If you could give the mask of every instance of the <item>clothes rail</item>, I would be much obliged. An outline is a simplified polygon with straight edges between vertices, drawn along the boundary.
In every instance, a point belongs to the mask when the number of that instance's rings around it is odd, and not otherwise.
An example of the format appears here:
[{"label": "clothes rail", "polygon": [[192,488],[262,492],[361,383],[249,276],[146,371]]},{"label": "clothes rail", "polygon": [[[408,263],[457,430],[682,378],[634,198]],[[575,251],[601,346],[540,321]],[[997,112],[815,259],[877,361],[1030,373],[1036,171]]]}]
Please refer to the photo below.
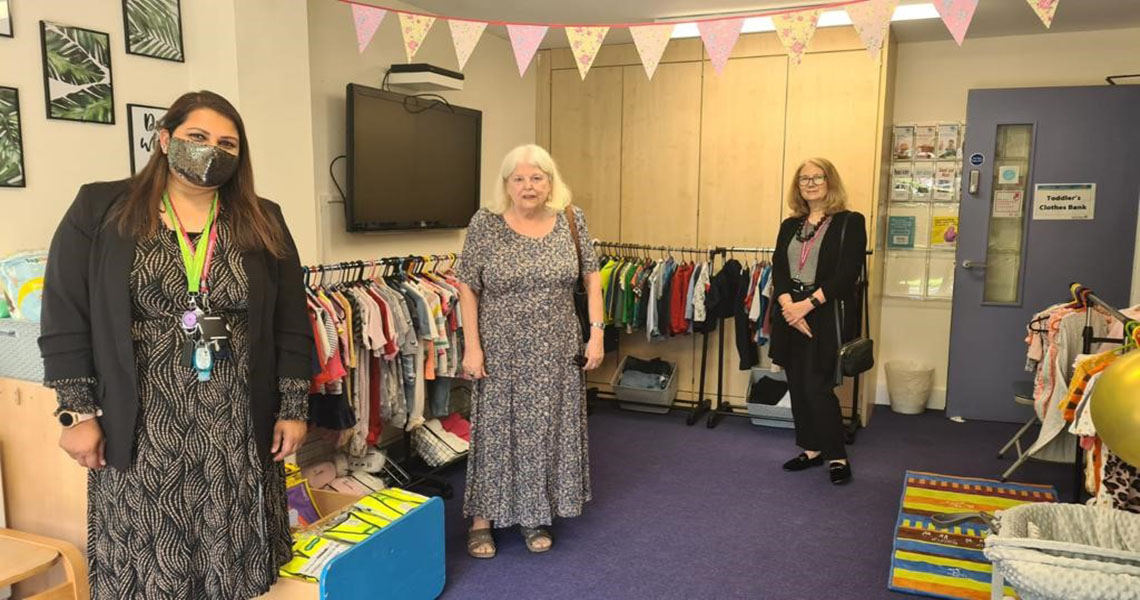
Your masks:
[{"label": "clothes rail", "polygon": [[[454,253],[441,254],[393,256],[366,260],[345,261],[336,263],[302,266],[305,285],[310,289],[323,287],[327,285],[349,285],[379,278],[398,276],[413,276],[427,272],[436,272],[453,269],[459,257]],[[411,444],[411,433],[402,429],[399,436],[388,440],[377,440],[375,447],[384,451],[398,444],[402,453],[401,460],[394,462],[394,473],[388,472],[397,479],[397,484],[407,488],[424,487],[434,490],[434,494],[449,500],[454,494],[453,486],[437,476],[441,472],[465,460],[468,453],[461,454],[453,461],[435,467],[425,464],[426,470],[412,463],[415,457]]]},{"label": "clothes rail", "polygon": [[[682,246],[659,245],[603,241],[595,239],[590,242],[596,248],[606,250],[627,250],[653,252],[672,252],[708,256],[711,269],[715,257],[720,250],[716,248],[702,248]],[[673,406],[689,407],[690,411],[685,422],[691,426],[702,416],[710,411],[712,406],[711,401],[705,397],[707,374],[707,359],[709,340],[709,332],[702,332],[702,356],[698,391],[696,401],[690,401],[673,399]],[[601,399],[613,401],[618,399],[612,392],[604,392],[595,387],[588,389],[588,398],[592,400]],[[650,406],[660,408],[660,405],[621,399],[621,404],[632,404]]]},{"label": "clothes rail", "polygon": [[[1075,282],[1069,287],[1075,303],[1082,307],[1086,308],[1085,323],[1082,332],[1082,353],[1087,355],[1092,353],[1094,344],[1103,343],[1123,343],[1125,338],[1108,338],[1095,336],[1092,321],[1092,311],[1087,309],[1097,308],[1106,314],[1126,325],[1134,320],[1126,316],[1120,311],[1093,293],[1089,288]],[[1084,450],[1077,443],[1074,465],[1074,479],[1073,502],[1081,502],[1083,485],[1084,478],[1083,474]]]}]

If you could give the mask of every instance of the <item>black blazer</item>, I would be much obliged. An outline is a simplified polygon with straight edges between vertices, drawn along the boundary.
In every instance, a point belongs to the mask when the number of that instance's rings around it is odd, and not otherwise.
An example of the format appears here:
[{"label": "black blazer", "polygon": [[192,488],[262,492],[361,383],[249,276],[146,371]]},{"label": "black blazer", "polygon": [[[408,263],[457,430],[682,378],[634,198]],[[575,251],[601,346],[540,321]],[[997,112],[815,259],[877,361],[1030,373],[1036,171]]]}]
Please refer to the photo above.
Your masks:
[{"label": "black blazer", "polygon": [[[100,422],[105,438],[105,457],[109,465],[125,471],[133,460],[138,408],[137,377],[131,331],[132,320],[129,281],[137,240],[119,234],[117,226],[104,223],[109,207],[127,195],[128,180],[84,184],[57,229],[50,248],[43,294],[40,345],[47,381],[74,378],[96,378],[97,400],[103,412]],[[249,280],[250,408],[255,438],[263,459],[269,460],[273,429],[280,404],[277,377],[309,378],[312,374],[312,330],[306,314],[302,275],[297,252],[278,205],[263,199],[264,210],[282,224],[289,253],[281,260],[264,251],[243,253],[242,261]]]},{"label": "black blazer", "polygon": [[[807,320],[812,332],[820,370],[833,372],[840,341],[837,336],[835,322],[837,310],[843,318],[843,341],[847,341],[857,335],[855,328],[859,307],[856,303],[856,286],[865,261],[867,239],[865,219],[860,212],[844,211],[835,214],[820,244],[816,283],[822,290],[827,302],[824,306],[809,313]],[[789,217],[781,225],[773,258],[772,274],[773,280],[774,305],[771,320],[772,329],[769,354],[774,363],[785,366],[788,359],[789,337],[795,333],[784,318],[777,299],[784,293],[791,293],[792,283],[788,259],[788,247],[800,224],[801,217]],[[844,227],[847,234],[841,254],[840,241]]]}]

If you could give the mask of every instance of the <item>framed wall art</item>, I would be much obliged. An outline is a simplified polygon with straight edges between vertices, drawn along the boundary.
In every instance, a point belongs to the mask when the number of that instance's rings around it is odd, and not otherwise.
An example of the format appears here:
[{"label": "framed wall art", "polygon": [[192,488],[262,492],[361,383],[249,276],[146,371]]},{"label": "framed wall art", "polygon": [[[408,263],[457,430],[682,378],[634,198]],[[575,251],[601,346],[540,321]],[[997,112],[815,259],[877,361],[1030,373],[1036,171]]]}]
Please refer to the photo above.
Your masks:
[{"label": "framed wall art", "polygon": [[179,62],[184,62],[184,50],[180,6],[180,0],[123,0],[123,11],[126,51],[129,54]]},{"label": "framed wall art", "polygon": [[135,174],[146,166],[158,145],[158,125],[168,108],[127,103],[127,111],[131,175]]},{"label": "framed wall art", "polygon": [[23,156],[20,107],[19,102],[18,89],[0,86],[0,187],[26,187]]},{"label": "framed wall art", "polygon": [[0,37],[13,37],[13,25],[11,11],[12,0],[0,0]]},{"label": "framed wall art", "polygon": [[40,21],[45,96],[48,118],[94,123],[111,124],[115,123],[110,46],[110,38],[108,34],[82,28]]}]

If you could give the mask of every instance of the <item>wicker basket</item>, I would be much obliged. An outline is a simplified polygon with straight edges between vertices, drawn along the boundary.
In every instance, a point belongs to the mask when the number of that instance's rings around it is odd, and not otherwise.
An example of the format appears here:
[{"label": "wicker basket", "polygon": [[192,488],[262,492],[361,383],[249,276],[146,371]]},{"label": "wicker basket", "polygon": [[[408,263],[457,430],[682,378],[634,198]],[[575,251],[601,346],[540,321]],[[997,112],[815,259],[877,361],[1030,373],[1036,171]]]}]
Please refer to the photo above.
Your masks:
[{"label": "wicker basket", "polygon": [[17,379],[40,383],[44,379],[43,363],[37,341],[40,334],[40,323],[14,319],[0,319],[0,377]]}]

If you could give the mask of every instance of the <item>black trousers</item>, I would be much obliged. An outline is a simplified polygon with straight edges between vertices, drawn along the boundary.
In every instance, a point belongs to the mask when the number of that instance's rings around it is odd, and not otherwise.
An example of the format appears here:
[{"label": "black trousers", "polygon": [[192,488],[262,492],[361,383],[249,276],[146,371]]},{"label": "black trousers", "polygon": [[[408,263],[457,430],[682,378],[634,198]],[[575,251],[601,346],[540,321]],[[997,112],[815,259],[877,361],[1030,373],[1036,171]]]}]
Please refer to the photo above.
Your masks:
[{"label": "black trousers", "polygon": [[804,450],[819,451],[825,461],[847,458],[844,442],[842,415],[838,398],[834,392],[834,372],[820,367],[816,352],[814,341],[793,329],[790,333],[788,361],[785,367],[789,388],[796,435],[796,444]]}]

